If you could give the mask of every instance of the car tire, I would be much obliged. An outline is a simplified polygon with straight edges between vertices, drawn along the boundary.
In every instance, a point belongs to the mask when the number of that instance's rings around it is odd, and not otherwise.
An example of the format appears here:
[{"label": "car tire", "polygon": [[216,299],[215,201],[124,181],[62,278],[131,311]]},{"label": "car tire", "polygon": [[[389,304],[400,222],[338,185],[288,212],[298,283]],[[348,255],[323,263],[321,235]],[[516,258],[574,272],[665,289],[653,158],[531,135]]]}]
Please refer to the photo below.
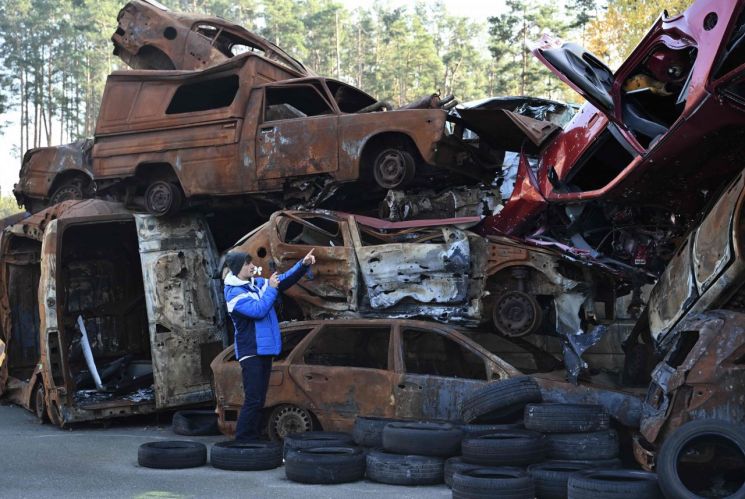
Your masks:
[{"label": "car tire", "polygon": [[577,404],[547,404],[529,404],[525,407],[524,416],[524,424],[526,429],[547,433],[575,433],[600,431],[609,429],[610,419],[607,409],[601,405]]},{"label": "car tire", "polygon": [[306,409],[290,404],[283,404],[273,408],[268,417],[267,426],[267,432],[271,440],[277,441],[282,440],[289,435],[312,431],[316,426],[312,414]]},{"label": "car tire", "polygon": [[175,413],[172,420],[172,428],[174,433],[185,436],[209,436],[221,434],[218,427],[218,415],[212,410],[183,410]]},{"label": "car tire", "polygon": [[49,197],[49,206],[52,206],[61,202],[71,200],[81,200],[87,197],[90,197],[89,180],[79,176],[69,178],[60,184]]},{"label": "car tire", "polygon": [[374,417],[362,417],[358,416],[355,421],[352,433],[355,443],[363,447],[378,448],[382,448],[382,436],[384,427],[390,423],[402,423],[411,421],[401,419],[397,419]]},{"label": "car tire", "polygon": [[313,432],[307,432],[291,434],[284,438],[283,455],[285,458],[289,452],[298,449],[332,447],[347,447],[356,445],[350,433],[335,432],[311,431]]},{"label": "car tire", "polygon": [[366,477],[375,482],[396,485],[427,485],[443,483],[444,471],[444,460],[441,458],[428,456],[395,454],[378,450],[372,450],[367,454],[366,465]]},{"label": "car tire", "polygon": [[179,186],[171,182],[164,180],[155,180],[149,184],[145,192],[145,205],[147,212],[155,216],[168,216],[173,215],[180,210],[183,200],[183,194]]},{"label": "car tire", "polygon": [[259,441],[253,442],[226,441],[215,443],[210,450],[210,462],[213,467],[226,470],[247,471],[269,470],[281,466],[283,462],[282,447],[278,442],[263,442]]},{"label": "car tire", "polygon": [[201,443],[189,441],[158,441],[145,443],[139,446],[138,453],[138,464],[144,467],[162,469],[181,469],[197,467],[205,465],[207,460],[207,449],[205,445]]},{"label": "car tire", "polygon": [[449,457],[459,454],[463,434],[460,429],[448,423],[414,422],[410,423],[390,423],[385,426],[383,432],[383,449],[392,453],[440,457]]},{"label": "car tire", "polygon": [[463,432],[463,438],[474,438],[491,433],[503,430],[511,430],[515,429],[520,430],[525,429],[522,423],[513,423],[509,424],[465,424],[458,426]]},{"label": "car tire", "polygon": [[412,181],[416,174],[416,161],[411,153],[405,148],[387,148],[380,151],[375,157],[373,164],[373,176],[377,185],[386,190],[403,188]]},{"label": "car tire", "polygon": [[564,461],[550,461],[531,465],[526,469],[534,484],[536,495],[539,499],[566,499],[568,494],[567,489],[567,483],[570,476],[580,471],[593,469],[596,467],[588,463],[586,464],[575,463]]},{"label": "car tire", "polygon": [[450,488],[452,488],[452,480],[455,473],[480,468],[486,468],[482,465],[465,462],[461,456],[449,458],[445,461],[443,471],[444,471],[443,475],[445,484]]},{"label": "car tire", "polygon": [[547,455],[550,460],[564,460],[581,459],[585,460],[600,459],[609,459],[619,456],[619,440],[615,429],[596,432],[586,433],[546,434],[547,448]]},{"label": "car tire", "polygon": [[40,423],[44,424],[45,423],[49,422],[49,418],[47,410],[47,406],[45,394],[45,390],[42,381],[38,381],[34,389],[33,397],[34,403],[34,411]]},{"label": "car tire", "polygon": [[[743,460],[745,456],[745,430],[742,425],[736,425],[725,421],[704,419],[688,422],[670,434],[664,442],[657,457],[656,468],[661,488],[666,497],[685,499],[697,498],[703,495],[697,487],[690,483],[687,485],[681,477],[681,466],[684,474],[686,465],[680,462],[688,446],[698,440],[706,438],[710,442],[726,442],[726,461],[737,466],[739,470],[725,467],[711,461],[695,463],[700,467],[707,463],[706,468],[696,470],[691,468],[685,476],[687,482],[689,478],[699,479],[706,475],[720,483],[719,487],[723,488],[721,483],[730,484],[726,486],[727,498],[745,498],[745,475],[742,471]],[[711,456],[711,451],[695,453],[698,457]],[[732,459],[738,450],[740,457]],[[712,457],[716,458],[718,453],[714,452]]]},{"label": "car tire", "polygon": [[536,432],[525,430],[503,430],[474,438],[465,439],[462,443],[463,460],[469,463],[492,467],[505,466],[524,466],[544,461],[546,456],[546,445],[544,436]]},{"label": "car tire", "polygon": [[614,457],[615,458],[599,459],[592,459],[584,460],[580,459],[572,460],[560,460],[563,462],[581,465],[585,465],[589,464],[594,469],[618,469],[623,467],[623,464],[620,458]]},{"label": "car tire", "polygon": [[657,499],[662,497],[659,488],[656,474],[637,470],[595,470],[576,473],[570,476],[568,480],[567,490],[569,499]]},{"label": "car tire", "polygon": [[454,473],[452,487],[452,499],[531,499],[535,498],[535,491],[531,480],[525,471],[517,468],[504,467],[500,468],[480,468]]},{"label": "car tire", "polygon": [[360,480],[364,477],[366,464],[365,455],[359,447],[326,447],[324,448],[312,448],[300,449],[290,452],[285,459],[285,472],[288,479],[295,482],[311,484],[332,484],[352,482]]},{"label": "car tire", "polygon": [[539,385],[532,378],[525,376],[520,376],[490,383],[475,390],[466,396],[463,402],[461,412],[463,420],[467,423],[512,423],[522,418],[525,405],[531,403],[542,401]]}]

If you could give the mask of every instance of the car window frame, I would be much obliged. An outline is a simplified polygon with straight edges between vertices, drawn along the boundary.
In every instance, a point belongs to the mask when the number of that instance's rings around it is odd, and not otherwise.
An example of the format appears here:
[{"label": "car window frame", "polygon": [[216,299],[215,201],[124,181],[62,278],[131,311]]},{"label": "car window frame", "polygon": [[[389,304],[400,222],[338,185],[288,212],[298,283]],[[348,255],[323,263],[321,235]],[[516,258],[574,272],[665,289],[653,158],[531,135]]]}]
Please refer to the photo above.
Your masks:
[{"label": "car window frame", "polygon": [[[315,329],[309,333],[305,337],[286,358],[286,362],[291,365],[313,366],[314,368],[325,369],[331,368],[336,369],[342,368],[347,369],[361,369],[385,372],[395,372],[394,329],[394,324],[389,322],[375,323],[368,321],[352,321],[348,322],[337,321],[330,323],[323,322],[319,323]],[[355,326],[363,328],[382,327],[388,327],[389,331],[387,362],[387,369],[381,369],[351,366],[331,366],[312,364],[306,364],[304,360],[304,355],[307,348],[314,340],[321,333],[327,328],[342,327],[355,327]]]},{"label": "car window frame", "polygon": [[[291,121],[338,116],[339,112],[336,106],[329,102],[327,96],[320,92],[316,85],[309,81],[287,84],[267,84],[262,87],[262,100],[259,127],[269,124],[276,124]],[[299,87],[306,87],[312,89],[323,101],[327,105],[331,112],[326,114],[321,114],[310,116],[307,115],[302,117],[281,119],[277,120],[266,120],[267,99],[267,90],[272,89],[278,89],[297,88]],[[325,90],[325,85],[321,87]]]}]

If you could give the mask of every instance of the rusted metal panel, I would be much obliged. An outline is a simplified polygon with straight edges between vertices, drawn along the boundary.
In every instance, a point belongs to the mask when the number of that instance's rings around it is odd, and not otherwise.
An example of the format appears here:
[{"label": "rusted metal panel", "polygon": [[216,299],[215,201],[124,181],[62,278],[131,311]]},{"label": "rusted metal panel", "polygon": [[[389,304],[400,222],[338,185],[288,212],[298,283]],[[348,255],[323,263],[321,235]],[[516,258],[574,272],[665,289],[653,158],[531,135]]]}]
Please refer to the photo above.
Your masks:
[{"label": "rusted metal panel", "polygon": [[524,147],[525,138],[529,140],[532,145],[528,150],[535,151],[551,136],[561,128],[548,121],[543,121],[520,115],[511,111],[503,109],[492,110],[488,109],[459,109],[458,111],[462,118],[464,126],[478,134],[480,138],[497,147],[512,151],[521,151]]},{"label": "rusted metal panel", "polygon": [[501,200],[499,189],[490,189],[483,187],[462,187],[447,190],[437,193],[431,189],[409,194],[403,191],[389,190],[385,198],[380,204],[379,210],[381,218],[397,221],[416,219],[444,219],[471,216],[480,217],[487,213],[492,213],[500,206]]}]

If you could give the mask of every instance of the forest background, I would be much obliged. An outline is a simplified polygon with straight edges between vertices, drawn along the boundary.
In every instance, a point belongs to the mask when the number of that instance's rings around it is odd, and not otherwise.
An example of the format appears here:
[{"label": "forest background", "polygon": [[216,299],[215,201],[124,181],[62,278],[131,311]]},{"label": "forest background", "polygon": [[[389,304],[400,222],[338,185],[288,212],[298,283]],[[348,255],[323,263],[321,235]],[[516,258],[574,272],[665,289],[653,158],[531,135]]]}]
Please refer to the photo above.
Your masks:
[{"label": "forest background", "polygon": [[[527,95],[577,102],[581,99],[558,80],[531,54],[527,43],[537,40],[544,31],[584,45],[614,69],[630,52],[665,8],[671,15],[683,11],[692,0],[505,0],[502,14],[481,19],[462,1],[463,13],[448,12],[441,0],[399,7],[375,1],[369,8],[352,8],[333,0],[160,0],[172,10],[223,17],[271,40],[321,75],[337,78],[360,88],[379,99],[401,105],[431,93],[452,94],[461,102],[492,96]],[[92,136],[106,77],[111,71],[127,68],[112,52],[110,37],[116,27],[116,16],[124,0],[0,0],[0,115],[14,110],[21,122],[9,129],[0,121],[0,134],[13,130],[11,157],[18,159],[28,148],[65,143]],[[13,201],[6,197],[0,198],[0,217],[16,210]],[[0,165],[1,170],[20,167],[20,161],[11,165]],[[2,194],[8,194],[11,186],[2,185]]]}]

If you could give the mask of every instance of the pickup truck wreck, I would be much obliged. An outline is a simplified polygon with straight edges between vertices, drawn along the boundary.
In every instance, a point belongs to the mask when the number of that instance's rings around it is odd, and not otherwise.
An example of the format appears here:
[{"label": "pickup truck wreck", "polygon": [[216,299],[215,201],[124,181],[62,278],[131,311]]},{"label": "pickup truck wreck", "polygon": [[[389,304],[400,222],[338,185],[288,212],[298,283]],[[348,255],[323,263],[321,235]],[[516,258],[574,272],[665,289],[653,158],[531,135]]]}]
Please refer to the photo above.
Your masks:
[{"label": "pickup truck wreck", "polygon": [[98,200],[64,201],[5,229],[0,240],[0,395],[36,413],[39,418],[60,426],[77,422],[153,412],[157,410],[212,401],[209,363],[224,347],[225,319],[216,252],[204,219],[196,214],[164,220],[147,215],[133,215],[120,204]]}]

